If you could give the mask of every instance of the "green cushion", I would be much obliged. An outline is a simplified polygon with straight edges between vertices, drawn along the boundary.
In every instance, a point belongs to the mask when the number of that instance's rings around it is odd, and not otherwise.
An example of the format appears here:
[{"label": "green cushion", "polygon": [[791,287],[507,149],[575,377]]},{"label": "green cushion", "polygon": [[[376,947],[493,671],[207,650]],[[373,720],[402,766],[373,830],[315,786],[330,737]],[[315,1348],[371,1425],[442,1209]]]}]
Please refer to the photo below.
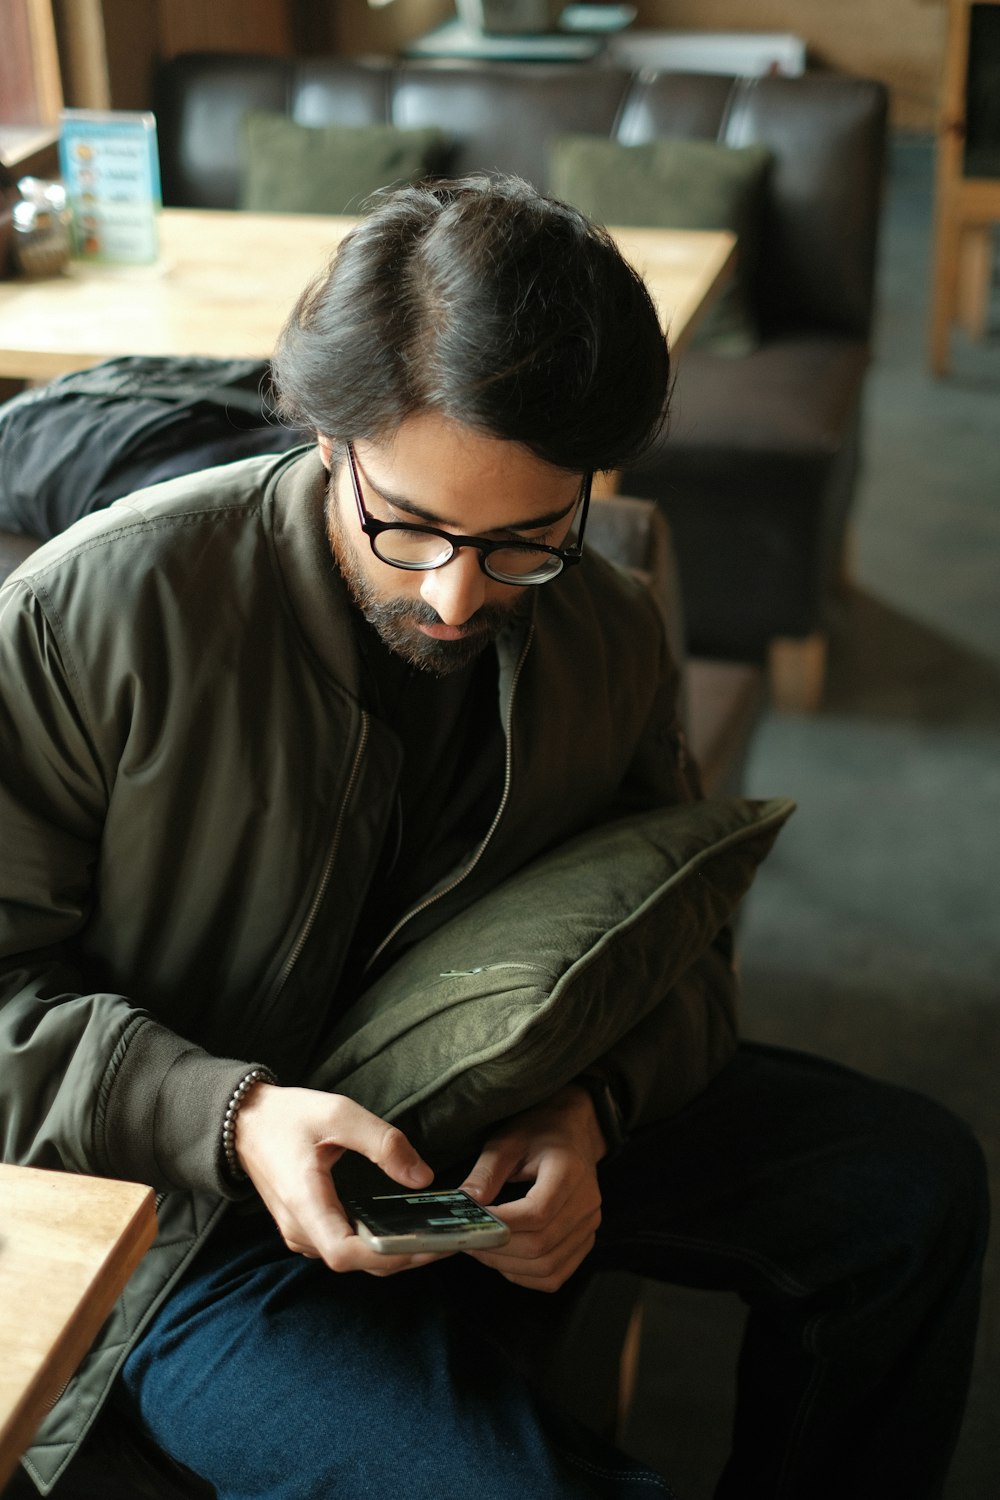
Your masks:
[{"label": "green cushion", "polygon": [[366,198],[380,188],[404,182],[412,182],[440,169],[446,139],[438,128],[399,129],[380,124],[357,127],[334,125],[319,127],[301,125],[278,113],[259,111],[246,114],[243,124],[244,169],[241,190],[241,208],[256,211],[356,214]]},{"label": "green cushion", "polygon": [[620,226],[709,230],[728,229],[738,234],[737,265],[733,276],[695,335],[694,343],[720,354],[743,355],[759,344],[759,332],[749,293],[759,252],[764,183],[772,154],[762,145],[733,148],[702,140],[663,139],[630,147],[601,137],[574,135],[556,138],[550,150],[550,188],[554,195],[576,205],[602,223]]},{"label": "green cushion", "polygon": [[332,1038],[330,1054],[309,1082],[345,1094],[402,1128],[438,1170],[469,1153],[487,1126],[550,1095],[601,1056],[654,1006],[709,945],[744,893],[794,805],[790,802],[715,799],[634,816],[586,833],[529,865],[401,956],[342,1017]]}]

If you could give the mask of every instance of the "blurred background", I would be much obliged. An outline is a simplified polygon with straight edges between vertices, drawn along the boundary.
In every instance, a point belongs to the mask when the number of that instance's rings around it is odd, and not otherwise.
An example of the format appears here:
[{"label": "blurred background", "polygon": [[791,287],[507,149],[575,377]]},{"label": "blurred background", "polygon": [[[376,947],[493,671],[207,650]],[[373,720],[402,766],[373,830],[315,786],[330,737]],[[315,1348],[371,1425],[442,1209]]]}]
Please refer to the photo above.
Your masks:
[{"label": "blurred background", "polygon": [[[835,603],[824,705],[812,716],[765,715],[753,741],[747,782],[752,796],[791,795],[799,807],[750,891],[741,931],[744,1030],[751,1037],[816,1052],[930,1093],[973,1123],[990,1161],[993,1205],[1000,1180],[1000,722],[1000,300],[993,282],[987,339],[952,338],[952,373],[943,381],[929,375],[926,354],[935,143],[928,135],[900,132],[892,144],[882,238],[874,362],[868,385],[865,458],[855,518],[854,585]],[[729,1383],[719,1377],[718,1356],[734,1361],[741,1319],[735,1302],[651,1288],[647,1293],[642,1362],[627,1438],[663,1467],[685,1500],[707,1500],[722,1455],[717,1436],[728,1424]],[[946,1494],[948,1500],[988,1500],[1000,1490],[1000,1266],[994,1237],[988,1263],[977,1363],[965,1426]],[[681,1369],[656,1355],[667,1344],[685,1350]]]},{"label": "blurred background", "polygon": [[[780,34],[800,44],[810,66],[880,79],[889,91],[890,133],[878,267],[873,357],[866,388],[862,459],[843,587],[830,605],[823,699],[812,714],[764,710],[751,743],[745,783],[750,795],[795,797],[800,807],[751,891],[740,929],[747,1035],[815,1051],[931,1093],[970,1120],[988,1152],[994,1185],[1000,1161],[1000,854],[1000,298],[995,227],[976,237],[975,314],[950,332],[947,368],[933,374],[929,357],[936,162],[958,128],[946,111],[949,4],[935,0],[635,0],[634,6],[591,8],[629,13],[619,40],[672,32]],[[157,63],[193,49],[295,55],[425,52],[458,15],[450,0],[111,0],[0,0],[0,158],[16,176],[48,165],[60,104],[103,109],[149,109]],[[649,1294],[637,1390],[625,1433],[630,1446],[663,1469],[686,1500],[707,1500],[724,1451],[740,1309],[724,1300],[656,1290]],[[946,1500],[990,1500],[1000,1489],[1000,1281],[995,1248],[989,1262],[974,1389]],[[1000,59],[984,73],[986,107],[1000,106]]]}]

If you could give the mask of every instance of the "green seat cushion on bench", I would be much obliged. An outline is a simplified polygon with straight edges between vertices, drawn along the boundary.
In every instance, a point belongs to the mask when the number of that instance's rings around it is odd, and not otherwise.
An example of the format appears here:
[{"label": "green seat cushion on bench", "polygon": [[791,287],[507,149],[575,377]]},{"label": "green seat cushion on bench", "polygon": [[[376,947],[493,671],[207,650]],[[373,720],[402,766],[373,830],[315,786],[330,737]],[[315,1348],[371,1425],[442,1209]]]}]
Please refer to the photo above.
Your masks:
[{"label": "green seat cushion on bench", "polygon": [[751,352],[759,344],[759,331],[751,299],[751,288],[760,248],[760,227],[765,185],[771,154],[765,146],[728,147],[710,141],[669,138],[630,146],[596,136],[569,135],[556,138],[550,147],[550,191],[604,224],[631,227],[733,231],[738,236],[736,269],[696,334],[694,343],[713,352],[736,357]]},{"label": "green seat cushion on bench", "polygon": [[360,126],[304,126],[277,112],[251,111],[243,120],[244,168],[240,207],[250,211],[357,214],[370,194],[389,185],[415,181],[441,168],[445,151],[445,135],[436,127],[405,129],[379,124]]},{"label": "green seat cushion on bench", "polygon": [[325,1061],[308,1082],[344,1094],[402,1128],[438,1170],[469,1154],[489,1125],[543,1099],[587,1068],[655,1006],[706,948],[729,918],[794,806],[793,802],[718,798],[629,817],[581,835],[527,866],[402,955],[340,1019]]}]

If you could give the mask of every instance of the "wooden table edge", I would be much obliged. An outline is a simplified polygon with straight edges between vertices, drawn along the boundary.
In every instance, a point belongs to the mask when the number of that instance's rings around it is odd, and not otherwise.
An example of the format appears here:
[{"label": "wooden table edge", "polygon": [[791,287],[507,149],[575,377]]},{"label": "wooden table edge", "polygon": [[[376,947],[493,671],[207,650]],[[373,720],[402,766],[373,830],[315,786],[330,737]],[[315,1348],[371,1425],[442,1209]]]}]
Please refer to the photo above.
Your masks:
[{"label": "wooden table edge", "polygon": [[[142,1184],[119,1184],[134,1189],[135,1201],[131,1212],[89,1284],[86,1298],[63,1328],[45,1364],[27,1386],[0,1426],[0,1490],[9,1481],[47,1411],[51,1408],[91,1346],[127,1282],[157,1235],[154,1189]],[[5,1164],[0,1164],[1,1175]]]}]

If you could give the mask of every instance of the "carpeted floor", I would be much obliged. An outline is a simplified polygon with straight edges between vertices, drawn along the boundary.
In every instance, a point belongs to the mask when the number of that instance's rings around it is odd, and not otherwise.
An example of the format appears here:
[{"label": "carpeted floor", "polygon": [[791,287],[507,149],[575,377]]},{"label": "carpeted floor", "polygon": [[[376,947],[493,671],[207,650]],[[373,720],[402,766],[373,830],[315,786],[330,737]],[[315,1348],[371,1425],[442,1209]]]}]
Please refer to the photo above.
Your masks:
[{"label": "carpeted floor", "polygon": [[[747,786],[752,795],[791,794],[800,805],[749,896],[741,937],[745,981],[744,1028],[750,1036],[818,1052],[888,1078],[915,1085],[953,1107],[974,1125],[989,1155],[994,1186],[1000,1176],[1000,465],[1000,306],[986,344],[974,346],[955,335],[953,372],[945,382],[930,378],[926,363],[933,155],[929,140],[907,138],[893,145],[883,233],[876,357],[870,379],[865,474],[856,512],[854,587],[838,603],[832,623],[830,678],[823,710],[813,718],[766,717],[754,745]],[[735,1303],[653,1291],[649,1297],[638,1397],[627,1429],[628,1442],[667,1473],[683,1500],[708,1500],[721,1456],[729,1411],[728,1375],[740,1328]],[[989,1500],[1000,1494],[1000,1255],[992,1249],[974,1385],[946,1500]],[[687,1351],[681,1373],[656,1354],[671,1345]]]}]

